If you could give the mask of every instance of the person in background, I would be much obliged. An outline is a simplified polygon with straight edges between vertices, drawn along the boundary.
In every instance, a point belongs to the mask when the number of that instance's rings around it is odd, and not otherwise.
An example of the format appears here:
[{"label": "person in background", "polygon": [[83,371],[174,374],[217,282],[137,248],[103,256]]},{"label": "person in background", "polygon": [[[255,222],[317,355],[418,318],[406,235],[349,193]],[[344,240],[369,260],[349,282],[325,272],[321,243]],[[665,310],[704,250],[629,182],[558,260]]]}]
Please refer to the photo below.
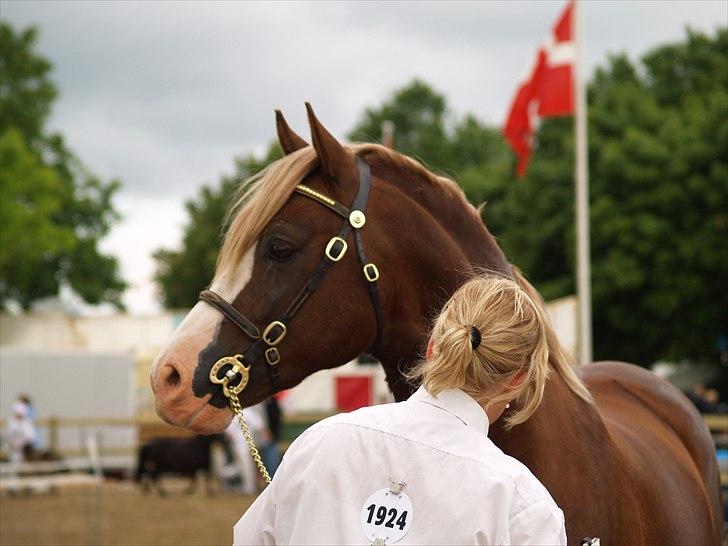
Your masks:
[{"label": "person in background", "polygon": [[34,433],[34,429],[30,420],[27,414],[27,408],[25,404],[16,400],[11,409],[11,414],[8,420],[6,431],[6,440],[9,447],[9,456],[10,462],[9,471],[7,477],[7,484],[8,490],[11,495],[15,495],[20,487],[20,482],[18,476],[18,465],[26,460],[26,455],[32,452],[32,444]]},{"label": "person in background", "polygon": [[287,450],[276,476],[234,527],[234,544],[394,544],[404,538],[402,544],[467,544],[566,545],[564,515],[542,484],[522,463],[505,454],[488,437],[489,427],[511,406],[505,418],[505,429],[525,422],[539,407],[549,369],[549,351],[545,322],[535,302],[511,279],[487,275],[465,283],[445,305],[431,333],[426,360],[408,376],[422,385],[407,401],[368,407],[322,420],[302,433]]},{"label": "person in background", "polygon": [[10,447],[10,459],[12,463],[19,463],[25,460],[27,452],[31,451],[35,435],[35,430],[31,420],[28,416],[28,410],[27,405],[18,400],[13,404],[10,419],[8,420],[7,435],[8,443]]},{"label": "person in background", "polygon": [[700,413],[706,413],[706,408],[705,393],[706,389],[705,385],[701,383],[694,383],[689,392],[686,393],[687,396],[696,407]]},{"label": "person in background", "polygon": [[720,395],[717,389],[710,388],[705,390],[703,397],[704,401],[704,413],[714,413],[723,414],[728,413],[728,405],[720,402]]},{"label": "person in background", "polygon": [[723,414],[728,413],[728,404],[720,402],[720,395],[717,389],[713,388],[707,388],[703,383],[697,383],[692,386],[691,391],[686,394],[696,407],[701,414]]},{"label": "person in background", "polygon": [[37,413],[30,397],[24,393],[18,395],[17,401],[25,405],[27,417],[29,419],[32,426],[34,435],[33,437],[32,446],[35,451],[41,451],[43,448],[43,443],[41,439],[39,430],[36,423]]}]

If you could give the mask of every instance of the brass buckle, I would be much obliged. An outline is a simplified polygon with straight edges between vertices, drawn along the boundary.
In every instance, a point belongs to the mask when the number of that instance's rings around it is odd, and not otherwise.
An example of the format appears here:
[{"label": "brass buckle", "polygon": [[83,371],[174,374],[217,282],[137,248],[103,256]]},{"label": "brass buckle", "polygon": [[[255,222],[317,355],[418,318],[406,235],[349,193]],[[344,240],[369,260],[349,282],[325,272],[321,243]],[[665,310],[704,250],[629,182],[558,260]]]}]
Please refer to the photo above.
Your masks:
[{"label": "brass buckle", "polygon": [[[285,324],[279,321],[273,321],[266,327],[261,337],[266,344],[272,347],[278,344],[285,336],[287,332],[287,328]],[[275,337],[270,337],[270,335],[275,328],[280,328],[280,333]]]},{"label": "brass buckle", "polygon": [[277,348],[271,347],[265,351],[265,357],[268,364],[272,366],[276,365],[280,362],[281,358]]},{"label": "brass buckle", "polygon": [[[233,356],[227,356],[220,359],[214,364],[210,372],[209,376],[211,383],[223,385],[223,394],[229,398],[233,394],[238,395],[247,385],[249,381],[249,374],[250,366],[245,366],[242,360],[242,355],[238,354]],[[218,373],[223,367],[228,365],[232,367],[227,370],[222,378],[218,377]],[[229,386],[230,381],[234,379],[238,375],[240,375],[240,381],[233,387]]]},{"label": "brass buckle", "polygon": [[[346,241],[338,236],[334,236],[328,243],[325,250],[325,254],[327,258],[333,262],[337,262],[343,257],[346,252],[348,245]],[[334,247],[337,243],[341,243],[341,249],[337,255],[332,254]]]},{"label": "brass buckle", "polygon": [[358,210],[353,210],[349,216],[349,221],[352,226],[356,229],[358,229],[364,226],[366,222],[366,216],[362,211]]},{"label": "brass buckle", "polygon": [[367,263],[363,268],[364,276],[369,282],[373,282],[377,281],[379,277],[379,273],[378,269],[375,264],[371,263]]}]

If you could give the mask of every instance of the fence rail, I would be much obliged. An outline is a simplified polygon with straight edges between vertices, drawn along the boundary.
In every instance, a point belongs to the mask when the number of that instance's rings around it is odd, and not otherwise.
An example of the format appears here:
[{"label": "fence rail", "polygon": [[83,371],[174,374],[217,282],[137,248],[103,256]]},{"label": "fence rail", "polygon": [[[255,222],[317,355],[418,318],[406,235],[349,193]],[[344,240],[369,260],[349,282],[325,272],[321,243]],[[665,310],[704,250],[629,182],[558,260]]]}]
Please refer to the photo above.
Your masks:
[{"label": "fence rail", "polygon": [[[164,436],[171,437],[183,437],[193,435],[190,431],[170,425],[155,417],[130,418],[118,417],[59,417],[55,416],[36,420],[37,427],[48,428],[48,448],[64,458],[64,464],[76,462],[82,466],[87,464],[83,449],[58,449],[59,429],[64,428],[90,429],[108,427],[135,427],[137,430],[136,443],[126,446],[105,446],[104,451],[104,460],[107,466],[115,467],[133,464],[139,446],[154,437]],[[717,450],[722,484],[728,488],[728,415],[720,414],[703,414],[702,417],[714,440]],[[295,438],[311,425],[333,414],[331,413],[301,413],[284,416],[282,424],[279,445],[284,451]],[[7,425],[4,420],[0,420],[0,430]],[[8,470],[0,467],[0,475]]]},{"label": "fence rail", "polygon": [[728,415],[724,414],[703,414],[702,416],[706,424],[710,430],[714,433],[723,433],[728,434]]},{"label": "fence rail", "polygon": [[[35,424],[40,428],[48,428],[48,448],[54,451],[58,449],[58,430],[62,428],[73,428],[88,429],[104,427],[136,427],[138,431],[137,445],[126,448],[105,448],[118,454],[135,452],[138,445],[155,436],[175,436],[180,437],[189,436],[193,433],[184,429],[170,425],[155,417],[134,418],[120,417],[51,417],[38,419]],[[291,441],[299,434],[309,426],[328,416],[332,413],[302,413],[284,416],[283,421],[284,436],[293,436],[285,439]],[[728,443],[728,415],[720,414],[702,414],[703,419],[720,448]],[[74,452],[61,450],[61,455],[78,455]],[[6,424],[5,420],[0,420],[0,429],[5,428]]]}]

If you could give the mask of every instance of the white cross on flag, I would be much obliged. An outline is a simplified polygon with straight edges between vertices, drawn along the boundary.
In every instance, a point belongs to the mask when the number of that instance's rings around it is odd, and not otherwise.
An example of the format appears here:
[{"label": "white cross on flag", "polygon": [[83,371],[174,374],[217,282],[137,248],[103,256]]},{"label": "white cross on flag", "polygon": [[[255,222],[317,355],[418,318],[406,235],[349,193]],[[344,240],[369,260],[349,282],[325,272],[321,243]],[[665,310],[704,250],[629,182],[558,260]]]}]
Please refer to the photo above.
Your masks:
[{"label": "white cross on flag", "polygon": [[511,106],[504,130],[506,138],[518,157],[516,172],[519,177],[525,174],[532,148],[533,135],[538,118],[571,114],[574,110],[573,83],[573,67],[575,59],[575,48],[573,26],[574,0],[570,0],[555,26],[539,49],[532,69],[526,80],[519,87]]}]

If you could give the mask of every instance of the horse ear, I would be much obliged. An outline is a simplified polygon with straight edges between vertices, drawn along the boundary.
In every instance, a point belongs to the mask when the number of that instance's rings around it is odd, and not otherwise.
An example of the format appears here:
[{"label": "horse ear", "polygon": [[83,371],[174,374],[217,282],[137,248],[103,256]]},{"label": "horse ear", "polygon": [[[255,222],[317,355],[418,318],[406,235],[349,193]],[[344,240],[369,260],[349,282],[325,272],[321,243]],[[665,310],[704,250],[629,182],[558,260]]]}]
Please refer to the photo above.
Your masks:
[{"label": "horse ear", "polygon": [[353,155],[342,146],[323,126],[316,117],[310,104],[307,101],[306,105],[312,138],[312,143],[317,154],[323,172],[331,181],[340,182],[347,180],[351,177],[356,177],[356,168]]},{"label": "horse ear", "polygon": [[276,123],[277,133],[280,145],[283,151],[284,155],[288,155],[305,147],[309,144],[290,128],[280,110],[276,109],[275,111],[276,117]]}]

